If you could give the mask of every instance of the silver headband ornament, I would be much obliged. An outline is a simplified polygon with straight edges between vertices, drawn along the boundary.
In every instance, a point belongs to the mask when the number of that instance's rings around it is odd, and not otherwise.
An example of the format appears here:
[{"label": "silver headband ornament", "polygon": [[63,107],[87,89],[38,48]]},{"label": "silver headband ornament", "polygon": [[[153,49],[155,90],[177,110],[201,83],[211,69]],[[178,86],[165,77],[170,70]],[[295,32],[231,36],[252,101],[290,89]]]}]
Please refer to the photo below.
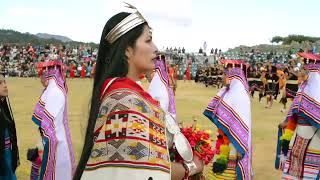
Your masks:
[{"label": "silver headband ornament", "polygon": [[146,21],[139,11],[138,12],[137,8],[127,3],[124,3],[128,5],[125,7],[132,9],[136,11],[125,18],[113,28],[111,30],[107,35],[105,39],[111,44],[114,42],[123,35],[134,28],[141,24],[145,23]]}]

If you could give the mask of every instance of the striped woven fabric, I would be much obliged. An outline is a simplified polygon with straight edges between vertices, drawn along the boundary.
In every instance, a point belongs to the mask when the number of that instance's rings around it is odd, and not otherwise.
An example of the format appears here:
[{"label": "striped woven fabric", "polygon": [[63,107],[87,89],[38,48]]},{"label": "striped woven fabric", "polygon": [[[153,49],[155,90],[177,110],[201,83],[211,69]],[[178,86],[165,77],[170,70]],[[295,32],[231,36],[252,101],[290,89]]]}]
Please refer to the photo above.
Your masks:
[{"label": "striped woven fabric", "polygon": [[[320,154],[320,150],[315,153],[311,151],[307,151],[305,160],[302,165],[303,171],[300,178],[298,179],[316,179],[318,175],[319,171]],[[291,161],[289,159],[285,164],[284,166],[284,170],[282,175],[282,179],[291,180],[296,180],[298,177],[292,175],[288,172],[290,165]],[[292,151],[287,152],[290,154],[291,152]]]},{"label": "striped woven fabric", "polygon": [[319,173],[320,161],[320,149],[312,149],[308,146],[310,142],[309,141],[298,136],[295,138],[295,142],[292,148],[291,146],[288,152],[288,158],[284,165],[282,179],[286,179],[290,180],[297,179],[316,179]]},{"label": "striped woven fabric", "polygon": [[39,172],[41,164],[41,160],[39,156],[36,160],[37,161],[32,162],[32,164],[30,176],[30,180],[38,180],[39,178],[40,173]]},{"label": "striped woven fabric", "polygon": [[6,137],[5,138],[5,149],[11,149],[11,144],[10,137],[8,136]]}]

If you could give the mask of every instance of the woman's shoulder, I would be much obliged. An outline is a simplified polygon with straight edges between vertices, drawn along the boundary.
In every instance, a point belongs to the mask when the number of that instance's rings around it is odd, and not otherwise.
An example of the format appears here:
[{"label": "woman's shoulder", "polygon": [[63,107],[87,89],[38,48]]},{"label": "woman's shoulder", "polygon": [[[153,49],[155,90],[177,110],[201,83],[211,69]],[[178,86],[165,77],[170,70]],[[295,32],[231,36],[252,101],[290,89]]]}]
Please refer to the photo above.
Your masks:
[{"label": "woman's shoulder", "polygon": [[[164,116],[159,104],[153,104],[148,98],[141,94],[141,92],[137,91],[133,88],[125,88],[125,86],[121,86],[121,88],[111,88],[114,90],[109,91],[104,95],[99,108],[100,109],[99,113],[102,118],[99,122],[102,122],[96,124],[100,124],[104,121],[103,117],[112,117],[117,114],[118,115],[131,117],[132,115],[142,117],[145,119],[150,119],[150,117],[158,117],[156,118],[152,118],[154,122],[159,123],[157,124],[162,124],[163,115]],[[113,82],[115,86],[122,81]],[[101,126],[98,125],[97,128]]]},{"label": "woman's shoulder", "polygon": [[159,105],[158,101],[154,100],[150,95],[150,94],[143,90],[143,89],[140,85],[128,78],[108,78],[104,83],[101,90],[101,99],[105,99],[105,97],[112,98],[116,97],[119,98],[123,97],[143,100],[155,105]]},{"label": "woman's shoulder", "polygon": [[142,106],[149,107],[150,105],[140,96],[136,93],[130,90],[122,89],[118,89],[120,90],[115,90],[107,94],[102,100],[100,107],[100,113],[103,114],[109,114],[114,112],[129,111],[136,111],[140,110],[136,107],[138,106]]}]

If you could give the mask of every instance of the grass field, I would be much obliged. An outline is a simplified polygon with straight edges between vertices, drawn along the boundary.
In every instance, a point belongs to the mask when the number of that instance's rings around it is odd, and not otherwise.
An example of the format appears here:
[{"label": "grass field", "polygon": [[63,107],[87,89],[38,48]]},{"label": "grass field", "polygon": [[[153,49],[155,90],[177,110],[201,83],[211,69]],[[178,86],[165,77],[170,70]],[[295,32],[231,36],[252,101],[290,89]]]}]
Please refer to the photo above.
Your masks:
[{"label": "grass field", "polygon": [[[43,89],[39,79],[31,78],[9,78],[7,82],[9,90],[9,94],[16,124],[21,163],[16,172],[18,179],[25,180],[29,179],[31,163],[26,160],[26,153],[27,149],[35,146],[39,141],[40,137],[35,124],[30,120],[36,103]],[[269,180],[280,179],[281,173],[274,169],[274,164],[277,130],[277,126],[282,120],[285,115],[280,112],[281,107],[279,103],[274,103],[273,109],[265,109],[263,104],[259,103],[256,97],[252,102],[252,121],[253,149],[253,167],[255,180]],[[211,87],[207,88],[203,85],[192,82],[187,82],[179,81],[178,88],[176,94],[177,111],[179,120],[185,122],[184,124],[191,123],[193,118],[197,119],[202,128],[207,129],[215,129],[214,124],[209,121],[202,113],[211,99],[216,93],[218,89]],[[69,124],[71,128],[71,132],[73,141],[73,147],[78,160],[79,154],[82,147],[84,126],[86,126],[88,107],[92,85],[92,80],[88,79],[74,79],[68,81],[69,95],[68,99],[69,103]]]}]

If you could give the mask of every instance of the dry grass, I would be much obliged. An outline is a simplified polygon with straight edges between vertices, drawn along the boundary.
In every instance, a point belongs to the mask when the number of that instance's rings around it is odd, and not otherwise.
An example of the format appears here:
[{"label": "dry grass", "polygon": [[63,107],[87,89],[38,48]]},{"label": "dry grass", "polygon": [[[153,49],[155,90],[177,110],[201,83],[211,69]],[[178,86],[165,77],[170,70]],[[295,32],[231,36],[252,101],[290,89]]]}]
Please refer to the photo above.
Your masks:
[{"label": "dry grass", "polygon": [[[39,134],[35,125],[31,120],[34,107],[42,91],[42,87],[38,79],[33,79],[9,78],[8,83],[11,102],[17,127],[18,141],[21,163],[16,172],[19,179],[25,180],[29,179],[31,163],[26,160],[26,150],[36,145],[39,141]],[[252,107],[253,159],[253,167],[255,179],[260,180],[280,179],[280,172],[274,170],[274,162],[276,142],[277,128],[278,123],[283,119],[284,115],[280,111],[280,103],[275,103],[273,109],[265,109],[264,104],[260,104],[255,98],[252,102]],[[178,115],[179,120],[185,122],[185,124],[191,124],[193,117],[197,119],[202,128],[207,129],[215,129],[214,124],[201,114],[211,99],[216,94],[217,89],[212,87],[208,88],[204,86],[190,82],[185,82],[181,81],[178,86],[176,98]],[[92,86],[92,81],[88,79],[83,80],[75,79],[73,80],[68,80],[69,94],[69,124],[71,128],[72,137],[73,141],[73,145],[77,160],[82,147],[83,137],[83,130],[87,120],[88,108],[88,104],[90,97],[90,93]]]}]

